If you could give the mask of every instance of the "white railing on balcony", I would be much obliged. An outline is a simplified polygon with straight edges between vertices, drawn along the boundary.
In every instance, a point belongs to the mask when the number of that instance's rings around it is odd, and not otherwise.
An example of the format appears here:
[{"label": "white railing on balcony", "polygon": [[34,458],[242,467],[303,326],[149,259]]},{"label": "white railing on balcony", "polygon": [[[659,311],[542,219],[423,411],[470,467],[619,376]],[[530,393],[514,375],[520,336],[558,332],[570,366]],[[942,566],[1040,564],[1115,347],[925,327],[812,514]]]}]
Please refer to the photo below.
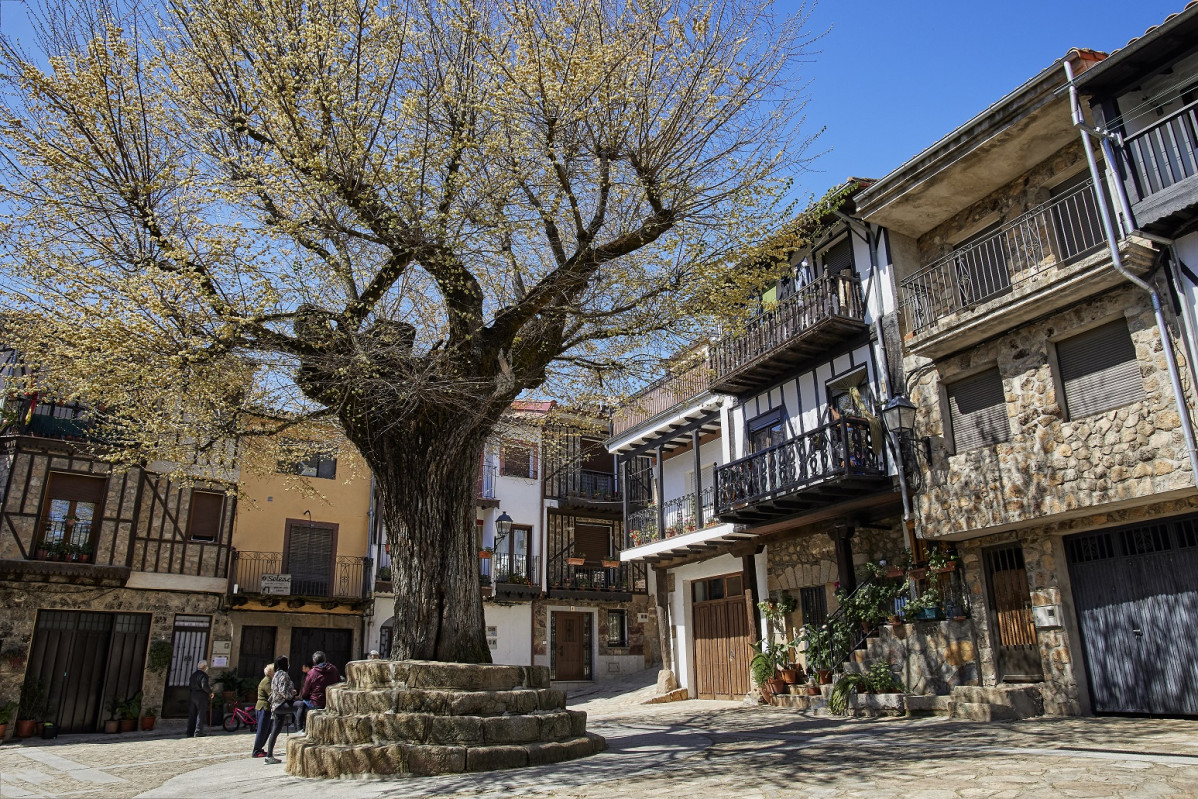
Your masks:
[{"label": "white railing on balcony", "polygon": [[899,299],[908,332],[918,332],[951,314],[970,308],[1011,291],[1019,284],[1051,267],[1092,251],[1103,243],[1104,236],[1098,213],[1098,201],[1091,182],[1087,181],[1070,192],[1032,209],[988,236],[955,250],[903,280],[900,285]]}]

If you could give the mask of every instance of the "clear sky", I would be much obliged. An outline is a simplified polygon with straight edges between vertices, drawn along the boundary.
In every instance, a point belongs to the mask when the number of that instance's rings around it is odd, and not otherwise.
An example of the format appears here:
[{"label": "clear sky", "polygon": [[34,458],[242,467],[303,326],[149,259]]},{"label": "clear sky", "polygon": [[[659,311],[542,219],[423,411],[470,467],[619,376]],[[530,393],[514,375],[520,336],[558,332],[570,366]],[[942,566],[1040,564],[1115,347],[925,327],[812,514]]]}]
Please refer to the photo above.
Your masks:
[{"label": "clear sky", "polygon": [[[826,127],[812,152],[825,152],[798,182],[806,194],[820,194],[850,176],[880,178],[1042,70],[1076,46],[1111,52],[1183,8],[1186,0],[1094,0],[1085,3],[1060,0],[1008,0],[1002,3],[967,0],[822,0],[812,10],[810,31],[829,31],[815,46],[819,51],[806,72],[810,81],[806,124],[811,132]],[[780,8],[798,8],[797,0],[779,0]]]}]

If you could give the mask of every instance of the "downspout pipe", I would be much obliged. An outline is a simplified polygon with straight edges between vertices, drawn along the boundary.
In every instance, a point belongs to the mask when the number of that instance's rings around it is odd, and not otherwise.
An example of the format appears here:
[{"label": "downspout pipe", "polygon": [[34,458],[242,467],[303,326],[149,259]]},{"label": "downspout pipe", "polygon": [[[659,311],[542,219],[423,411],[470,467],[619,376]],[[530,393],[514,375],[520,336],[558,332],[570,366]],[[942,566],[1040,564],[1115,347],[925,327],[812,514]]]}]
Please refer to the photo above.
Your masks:
[{"label": "downspout pipe", "polygon": [[[877,237],[872,233],[868,223],[837,210],[835,214],[845,221],[850,231],[864,239],[867,244],[870,259],[871,277],[877,310],[871,321],[878,344],[879,366],[881,376],[883,392],[888,400],[892,396],[889,384],[890,370],[881,321],[883,314],[883,298],[881,292],[880,267],[877,246]],[[901,447],[894,432],[887,427],[885,438],[898,474],[903,511],[904,531],[904,544],[908,553],[914,553],[915,549],[910,523],[913,522],[909,489],[905,476],[905,471],[901,455]],[[853,226],[853,222],[859,222],[866,228],[863,236]]]},{"label": "downspout pipe", "polygon": [[[1090,142],[1090,136],[1104,140],[1106,135],[1086,125],[1082,111],[1072,65],[1067,57],[1063,62],[1069,88],[1071,113],[1074,127],[1078,129],[1081,137],[1083,150],[1098,199],[1098,206],[1114,269],[1131,283],[1149,294],[1152,304],[1173,391],[1192,470],[1192,478],[1198,485],[1198,453],[1196,449],[1194,435],[1174,353],[1172,339],[1164,315],[1159,295],[1153,286],[1126,269],[1119,251],[1118,240],[1109,207],[1106,201],[1105,183],[1097,165]],[[1132,220],[1129,209],[1125,212],[1129,225]],[[1111,163],[1108,156],[1108,169]]]}]

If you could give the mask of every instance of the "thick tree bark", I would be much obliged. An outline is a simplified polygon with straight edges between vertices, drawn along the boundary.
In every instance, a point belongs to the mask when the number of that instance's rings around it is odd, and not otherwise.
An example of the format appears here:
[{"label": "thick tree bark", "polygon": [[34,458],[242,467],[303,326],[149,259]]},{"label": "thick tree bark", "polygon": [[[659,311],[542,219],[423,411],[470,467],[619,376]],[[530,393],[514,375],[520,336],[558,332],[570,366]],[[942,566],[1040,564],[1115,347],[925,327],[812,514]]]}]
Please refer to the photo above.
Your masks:
[{"label": "thick tree bark", "polygon": [[346,425],[347,431],[369,464],[375,476],[380,511],[387,531],[395,596],[392,651],[392,659],[412,659],[474,663],[492,662],[486,639],[479,575],[475,498],[479,466],[485,443],[494,427],[498,412],[484,418],[430,407],[405,417],[412,421],[373,435],[368,426]]}]

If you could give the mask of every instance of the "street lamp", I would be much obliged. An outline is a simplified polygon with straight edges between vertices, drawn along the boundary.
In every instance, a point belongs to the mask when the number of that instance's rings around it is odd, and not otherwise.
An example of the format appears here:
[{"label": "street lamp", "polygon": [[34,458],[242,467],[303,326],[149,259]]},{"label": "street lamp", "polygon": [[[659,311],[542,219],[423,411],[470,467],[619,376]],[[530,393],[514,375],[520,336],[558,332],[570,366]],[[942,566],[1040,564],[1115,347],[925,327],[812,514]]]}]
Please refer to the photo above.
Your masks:
[{"label": "street lamp", "polygon": [[506,512],[502,512],[495,520],[496,543],[505,538],[510,533],[513,521],[511,517]]},{"label": "street lamp", "polygon": [[904,395],[900,394],[891,398],[885,405],[882,410],[883,419],[888,429],[897,433],[913,431],[917,409],[910,399]]}]

